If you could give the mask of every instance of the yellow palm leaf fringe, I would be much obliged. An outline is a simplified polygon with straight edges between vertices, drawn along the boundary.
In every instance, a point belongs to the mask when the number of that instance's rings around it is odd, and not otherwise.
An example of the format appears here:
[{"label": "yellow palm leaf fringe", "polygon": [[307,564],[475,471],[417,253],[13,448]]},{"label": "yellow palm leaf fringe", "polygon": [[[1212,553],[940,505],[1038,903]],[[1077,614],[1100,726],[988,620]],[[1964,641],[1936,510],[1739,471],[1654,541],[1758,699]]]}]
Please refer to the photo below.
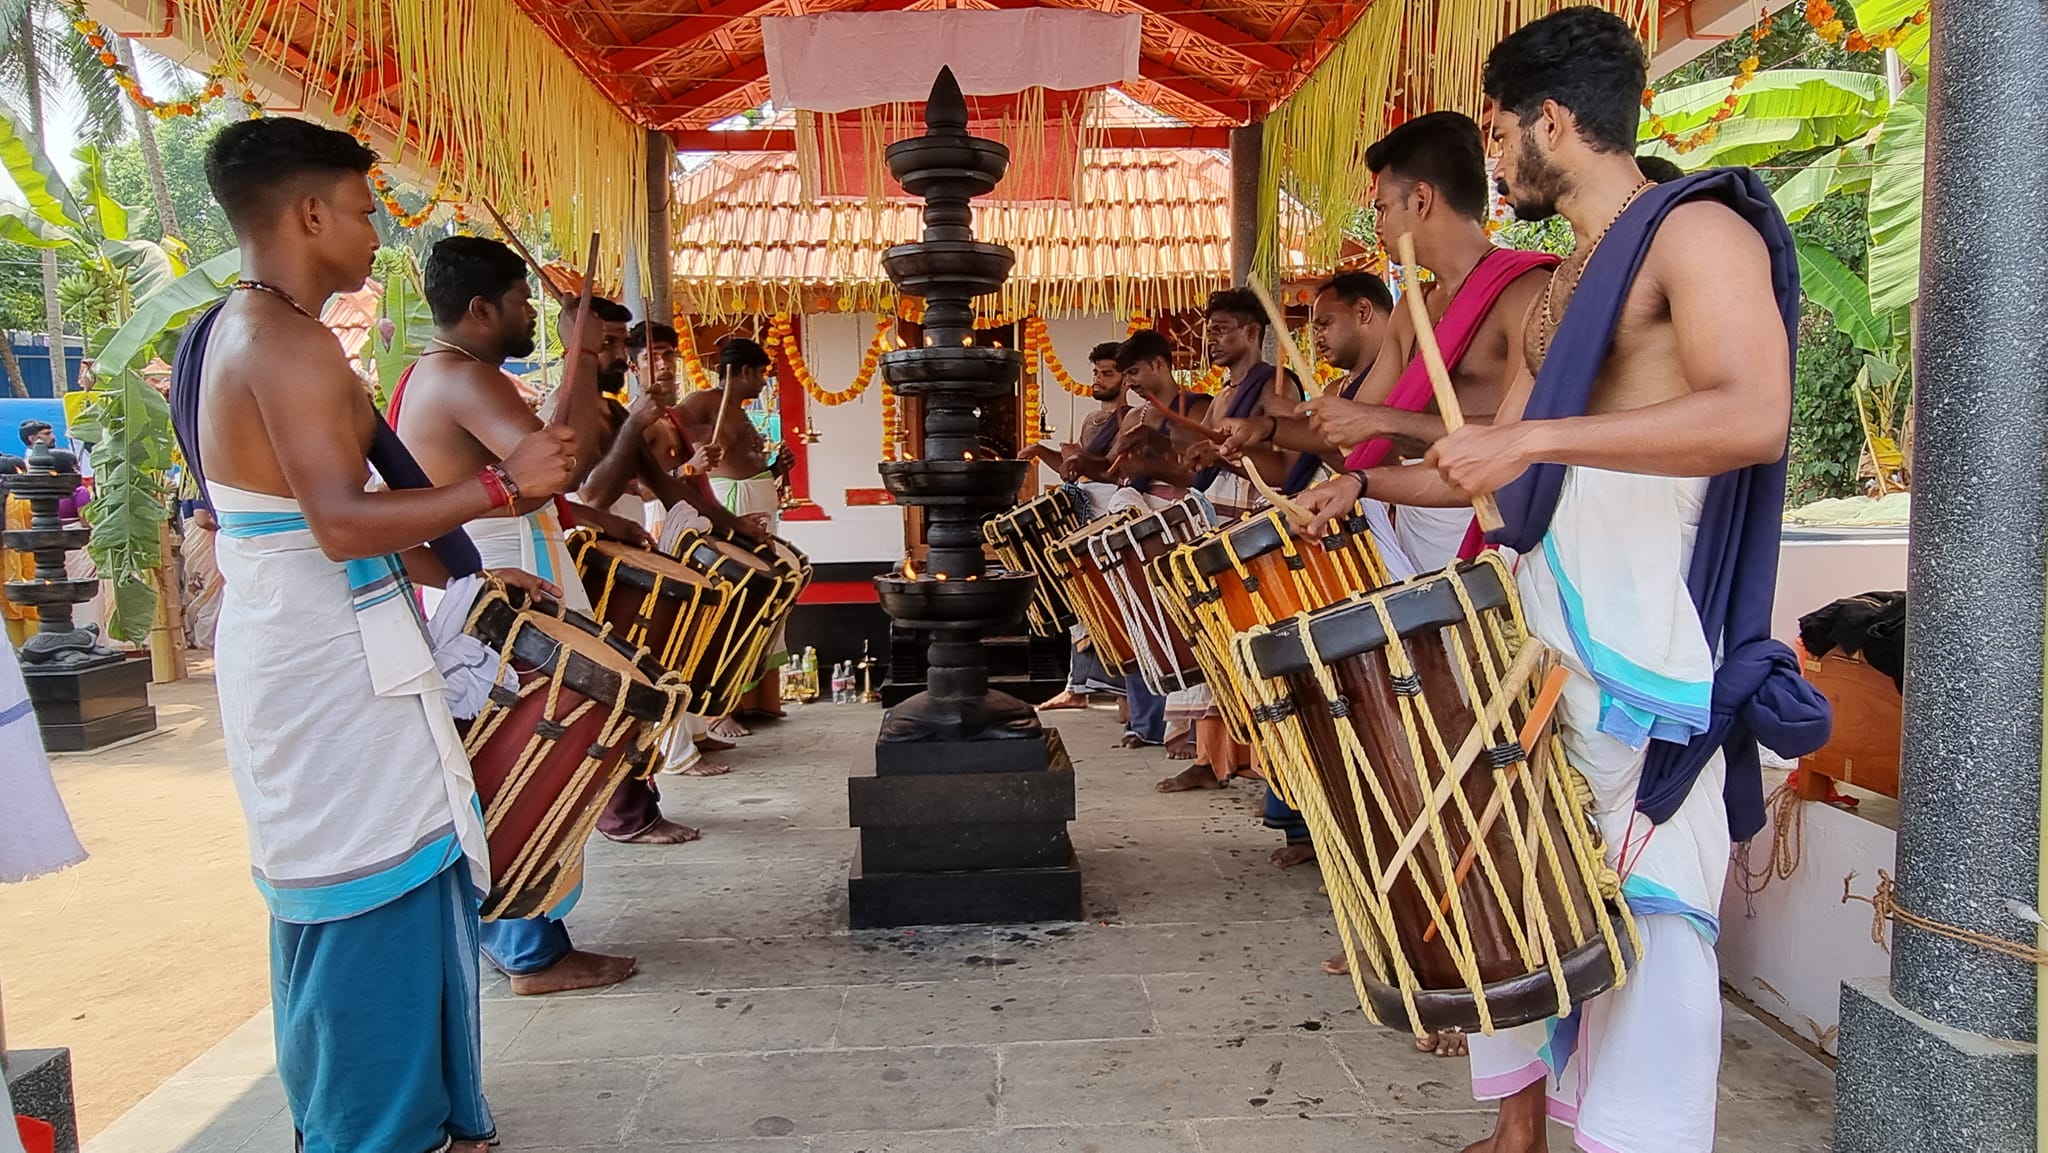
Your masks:
[{"label": "yellow palm leaf fringe", "polygon": [[[1282,270],[1282,237],[1290,238],[1301,247],[1301,262],[1314,269],[1334,266],[1342,250],[1345,228],[1369,200],[1371,178],[1363,160],[1366,149],[1401,119],[1428,110],[1456,110],[1477,117],[1482,109],[1481,75],[1486,54],[1511,31],[1578,0],[1376,0],[1309,79],[1266,118],[1263,140],[1260,234],[1254,266],[1264,279],[1276,279]],[[1655,0],[1593,0],[1628,21],[1649,44],[1656,42],[1659,8]]]},{"label": "yellow palm leaf fringe", "polygon": [[[388,59],[399,85],[381,98],[401,111],[402,124],[380,123],[400,138],[398,154],[383,159],[434,171],[458,200],[488,202],[512,218],[541,222],[557,251],[581,254],[590,232],[601,233],[601,267],[618,268],[645,255],[647,204],[643,179],[644,136],[512,0],[312,0],[286,7],[235,0],[186,0],[200,34],[222,57],[240,61],[255,55],[308,86],[307,113],[342,122],[359,106]],[[295,63],[284,58],[289,45],[305,46],[305,58]]]}]

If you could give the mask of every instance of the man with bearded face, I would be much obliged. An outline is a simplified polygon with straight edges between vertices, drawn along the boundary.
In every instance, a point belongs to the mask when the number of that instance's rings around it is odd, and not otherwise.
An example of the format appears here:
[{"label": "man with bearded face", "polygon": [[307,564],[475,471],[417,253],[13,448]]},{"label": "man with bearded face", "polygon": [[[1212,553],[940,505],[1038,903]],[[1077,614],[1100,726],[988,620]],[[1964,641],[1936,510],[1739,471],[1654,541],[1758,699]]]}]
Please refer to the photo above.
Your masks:
[{"label": "man with bearded face", "polygon": [[[390,421],[431,480],[442,484],[495,463],[521,438],[544,425],[521,399],[502,362],[534,351],[536,315],[524,261],[501,242],[459,235],[436,243],[424,267],[424,291],[435,321],[435,336],[392,393]],[[635,971],[635,960],[574,950],[566,927],[554,917],[486,922],[482,936],[483,955],[509,976],[514,994],[535,995],[616,984]],[[556,585],[567,608],[588,614],[592,608],[565,543],[554,503],[518,498],[507,515],[480,517],[465,526],[488,567],[517,568]],[[604,444],[604,402],[597,382],[605,326],[586,323],[583,349],[565,349],[565,359],[581,358],[581,368],[554,402],[556,423],[575,432],[575,480],[580,484],[597,461]],[[578,522],[642,548],[649,542],[643,527],[601,510],[571,504]],[[682,827],[663,822],[659,834],[669,840],[684,840]]]},{"label": "man with bearded face", "polygon": [[1126,410],[1124,380],[1116,365],[1119,342],[1098,343],[1089,353],[1092,369],[1091,392],[1099,407],[1084,417],[1075,441],[1062,444],[1056,449],[1043,444],[1030,445],[1019,455],[1044,465],[1069,483],[1085,481],[1111,484],[1109,451]]},{"label": "man with bearded face", "polygon": [[1492,425],[1470,424],[1434,442],[1425,468],[1377,468],[1351,475],[1317,501],[1321,521],[1364,491],[1402,503],[1456,507],[1477,494],[1496,494],[1506,525],[1490,539],[1524,554],[1515,572],[1527,626],[1569,672],[1556,720],[1569,760],[1587,784],[1608,864],[1621,874],[1620,895],[1634,913],[1643,948],[1624,985],[1576,1006],[1571,1016],[1470,1038],[1475,1095],[1501,1101],[1497,1128],[1477,1153],[1542,1153],[1547,1115],[1574,1128],[1580,1147],[1624,1153],[1705,1153],[1713,1147],[1721,1012],[1714,944],[1731,840],[1751,837],[1765,822],[1757,742],[1794,757],[1826,742],[1829,714],[1784,647],[1769,639],[1798,310],[1796,248],[1764,184],[1746,169],[1720,169],[1653,184],[1633,157],[1647,62],[1632,28],[1605,10],[1570,7],[1519,30],[1492,51],[1482,79],[1502,190],[1523,220],[1565,215],[1578,243],[1525,318],[1522,367]]}]

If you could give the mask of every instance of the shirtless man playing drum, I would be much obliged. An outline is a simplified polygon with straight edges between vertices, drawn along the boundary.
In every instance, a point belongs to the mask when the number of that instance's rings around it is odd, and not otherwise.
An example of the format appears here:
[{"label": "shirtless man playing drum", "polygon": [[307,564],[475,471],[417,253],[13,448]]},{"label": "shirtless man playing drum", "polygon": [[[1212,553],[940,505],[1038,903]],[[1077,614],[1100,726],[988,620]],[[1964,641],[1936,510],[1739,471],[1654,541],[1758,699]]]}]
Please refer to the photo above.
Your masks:
[{"label": "shirtless man playing drum", "polygon": [[[1493,537],[1522,553],[1516,572],[1529,630],[1557,653],[1570,674],[1557,720],[1571,762],[1590,786],[1595,818],[1643,940],[1642,956],[1623,986],[1580,1005],[1572,1016],[1470,1039],[1475,1096],[1501,1102],[1496,1130],[1474,1153],[1544,1153],[1546,1115],[1574,1128],[1580,1146],[1624,1153],[1705,1153],[1712,1148],[1721,1033],[1714,937],[1731,836],[1748,838],[1762,822],[1756,739],[1825,739],[1826,717],[1759,716],[1762,696],[1736,701],[1738,722],[1723,720],[1723,701],[1744,665],[1774,693],[1797,695],[1796,663],[1762,673],[1776,551],[1776,528],[1790,418],[1797,275],[1790,236],[1761,182],[1745,170],[1717,170],[1654,186],[1632,157],[1646,72],[1643,48],[1626,22],[1600,9],[1570,7],[1519,30],[1492,51],[1482,79],[1500,183],[1523,220],[1565,215],[1578,245],[1526,318],[1523,363],[1493,424],[1471,424],[1433,443],[1426,468],[1381,468],[1333,480],[1308,498],[1323,523],[1365,492],[1404,504],[1453,507],[1478,494],[1498,494],[1508,526]],[[1690,588],[1695,549],[1734,582],[1733,608]]]}]

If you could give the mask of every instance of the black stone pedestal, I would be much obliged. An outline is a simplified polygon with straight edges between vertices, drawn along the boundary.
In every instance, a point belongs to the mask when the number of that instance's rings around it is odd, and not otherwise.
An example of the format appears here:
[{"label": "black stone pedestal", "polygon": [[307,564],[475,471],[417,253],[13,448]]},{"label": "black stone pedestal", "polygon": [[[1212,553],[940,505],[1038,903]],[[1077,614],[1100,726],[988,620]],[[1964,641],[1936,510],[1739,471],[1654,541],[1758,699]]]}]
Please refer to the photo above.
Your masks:
[{"label": "black stone pedestal", "polygon": [[856,929],[938,924],[1005,923],[1079,920],[1082,915],[1081,878],[1066,827],[1076,814],[1072,764],[1055,730],[1046,730],[1042,738],[947,742],[878,743],[875,767],[849,777],[850,824],[860,830],[861,846],[849,880],[851,926]]},{"label": "black stone pedestal", "polygon": [[157,723],[148,695],[152,662],[144,655],[76,670],[46,670],[32,666],[23,669],[45,747],[50,752],[88,750],[151,731]]},{"label": "black stone pedestal", "polygon": [[[6,1054],[7,1087],[14,1113],[50,1124],[55,1130],[55,1153],[78,1153],[80,1145],[75,1112],[69,1049],[12,1050]],[[0,1122],[12,1125],[12,1118],[0,1118]]]}]

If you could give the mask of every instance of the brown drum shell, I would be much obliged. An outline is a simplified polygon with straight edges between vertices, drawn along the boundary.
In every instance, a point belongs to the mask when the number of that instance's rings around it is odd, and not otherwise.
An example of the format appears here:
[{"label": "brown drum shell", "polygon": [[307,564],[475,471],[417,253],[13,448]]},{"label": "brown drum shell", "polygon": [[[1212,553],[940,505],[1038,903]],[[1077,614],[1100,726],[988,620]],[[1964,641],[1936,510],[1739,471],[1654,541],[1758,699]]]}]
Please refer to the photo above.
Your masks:
[{"label": "brown drum shell", "polygon": [[1081,500],[1074,489],[1061,486],[1015,509],[991,517],[983,525],[984,538],[1009,571],[1032,573],[1038,578],[1026,618],[1033,634],[1044,637],[1064,637],[1078,617],[1050,562],[1049,551],[1054,544],[1082,527]]},{"label": "brown drum shell", "polygon": [[1136,650],[1104,574],[1088,551],[1087,540],[1109,527],[1131,518],[1130,510],[1101,517],[1057,543],[1048,553],[1062,582],[1067,586],[1077,613],[1105,669],[1112,675],[1125,675],[1136,668]]},{"label": "brown drum shell", "polygon": [[[1303,599],[1283,548],[1278,526],[1261,516],[1230,527],[1195,547],[1192,559],[1196,570],[1211,581],[1222,609],[1233,628],[1242,631],[1263,624],[1286,620],[1301,612],[1316,610],[1368,589],[1355,587],[1331,555],[1337,549],[1353,547],[1349,537],[1365,531],[1362,516],[1346,527],[1348,531],[1317,540],[1295,533],[1291,534],[1296,557],[1319,596],[1312,601]],[[1241,579],[1222,538],[1228,537],[1251,582]]]},{"label": "brown drum shell", "polygon": [[727,715],[739,706],[748,685],[758,678],[760,650],[809,582],[811,572],[807,559],[793,548],[773,539],[767,545],[750,547],[725,533],[684,533],[670,555],[678,562],[710,579],[725,595],[706,647],[706,657],[687,676],[693,699],[692,711],[711,717]]},{"label": "brown drum shell", "polygon": [[[582,845],[597,815],[638,758],[643,726],[660,722],[669,706],[670,693],[654,684],[665,672],[631,644],[600,635],[597,623],[564,609],[559,617],[538,612],[524,613],[500,597],[486,601],[468,631],[496,653],[522,614],[531,620],[514,639],[510,662],[522,686],[551,676],[559,663],[567,662],[553,715],[567,716],[587,699],[597,703],[558,735],[498,826],[487,833],[494,881],[482,911],[488,919],[518,919],[546,913],[556,881],[567,870],[580,867]],[[469,754],[479,800],[486,814],[494,810],[514,768],[547,714],[545,691],[511,700],[503,688],[493,690],[493,701],[510,709],[490,737]],[[625,711],[639,722],[606,748],[594,773],[570,796],[572,781],[591,749],[597,746],[622,679],[628,678]],[[515,893],[502,887],[508,871],[540,832],[549,815],[565,807],[570,816],[557,825],[554,842],[542,848],[545,865]]]},{"label": "brown drum shell", "polygon": [[[1292,621],[1252,645],[1258,672],[1285,677],[1317,777],[1347,844],[1365,860],[1368,837],[1378,859],[1389,860],[1445,769],[1425,738],[1418,766],[1402,719],[1397,686],[1388,669],[1384,630],[1369,603],[1346,601],[1307,618],[1342,700],[1335,709],[1306,662]],[[1461,887],[1459,897],[1494,1027],[1503,1028],[1556,1015],[1558,997],[1548,969],[1526,969],[1507,924],[1524,899],[1519,869],[1501,869],[1506,908],[1476,866]],[[1453,751],[1478,719],[1465,697],[1445,637],[1454,633],[1469,654],[1477,640],[1450,589],[1425,576],[1386,600],[1420,683],[1420,696]],[[1426,1030],[1476,1031],[1481,1025],[1477,1005],[1442,938],[1424,939],[1433,924],[1430,898],[1409,878],[1410,863],[1384,897],[1396,929],[1395,941],[1421,985],[1416,1026]],[[1615,966],[1598,926],[1613,913],[1589,892],[1582,873],[1568,866],[1562,895],[1548,870],[1536,877],[1557,938],[1569,944],[1563,961],[1574,1005],[1612,986]],[[1443,861],[1456,868],[1474,832],[1454,802],[1442,809],[1445,837],[1440,849],[1434,834],[1425,834],[1410,860],[1421,863],[1436,893],[1452,888]],[[1369,789],[1363,811],[1354,802],[1336,726],[1352,728],[1393,811],[1393,822],[1384,821]],[[1474,817],[1484,812],[1497,789],[1483,755],[1459,785]],[[1380,1019],[1405,1024],[1408,1016],[1401,992],[1367,974],[1363,979]],[[1476,604],[1483,612],[1507,604],[1492,566],[1465,567]],[[1517,852],[1505,810],[1487,832],[1481,851],[1497,861],[1516,861]],[[1591,820],[1547,805],[1542,816],[1554,844],[1567,844],[1563,820]],[[1574,907],[1585,933],[1573,943],[1562,906]],[[1537,755],[1549,761],[1545,773],[1560,772],[1561,748]],[[1509,723],[1519,730],[1527,711],[1519,702],[1509,711]]]},{"label": "brown drum shell", "polygon": [[[645,648],[665,666],[689,674],[695,662],[688,651],[672,651],[683,644],[677,634],[694,624],[689,614],[717,613],[725,598],[724,590],[668,556],[581,534],[572,534],[571,546],[581,580],[598,619],[611,626],[613,635]],[[659,594],[650,606],[647,594],[658,587]]]},{"label": "brown drum shell", "polygon": [[[1146,565],[1186,541],[1207,523],[1186,504],[1175,504],[1138,520],[1127,528],[1118,528],[1096,536],[1094,564],[1098,569],[1112,565],[1120,572],[1128,594],[1156,619],[1162,616],[1157,594],[1146,576]],[[1148,676],[1147,687],[1162,695],[1187,689],[1205,682],[1205,676],[1195,654],[1192,639],[1183,628],[1173,627],[1170,614],[1162,636],[1153,636],[1150,630],[1132,629],[1130,620],[1124,620],[1124,632],[1141,673],[1145,662],[1137,656],[1142,649],[1163,673],[1156,684]],[[1107,593],[1107,577],[1102,579]]]}]

